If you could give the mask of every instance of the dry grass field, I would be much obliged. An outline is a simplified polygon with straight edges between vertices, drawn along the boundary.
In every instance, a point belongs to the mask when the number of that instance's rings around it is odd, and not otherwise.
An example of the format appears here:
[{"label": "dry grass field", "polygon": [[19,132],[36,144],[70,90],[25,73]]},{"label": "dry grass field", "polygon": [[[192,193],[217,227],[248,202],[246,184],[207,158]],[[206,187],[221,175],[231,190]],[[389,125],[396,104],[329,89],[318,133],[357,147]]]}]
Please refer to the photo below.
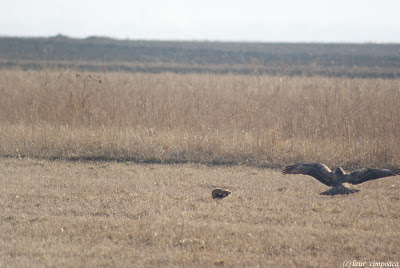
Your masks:
[{"label": "dry grass field", "polygon": [[[352,195],[328,197],[317,194],[328,188],[311,178],[292,175],[282,175],[279,171],[245,166],[220,167],[191,164],[168,165],[107,162],[79,162],[30,159],[0,158],[1,193],[0,198],[0,266],[5,267],[36,267],[40,266],[95,267],[114,266],[121,267],[180,266],[197,267],[224,266],[228,267],[259,266],[289,267],[294,266],[341,267],[345,260],[372,262],[398,262],[400,250],[400,210],[399,179],[394,177],[359,185],[360,192]],[[232,195],[222,200],[212,200],[210,191],[216,187],[226,187],[232,191]]]},{"label": "dry grass field", "polygon": [[0,70],[0,155],[7,156],[60,159],[130,160],[135,162],[166,163],[244,164],[262,167],[278,167],[295,162],[323,162],[330,166],[341,165],[347,168],[358,168],[363,166],[390,167],[400,166],[400,79],[389,80],[375,79],[352,79],[346,78],[224,75],[206,74],[79,73],[68,71],[34,71]]},{"label": "dry grass field", "polygon": [[[177,74],[168,73],[154,74],[114,72],[94,73],[79,73],[69,70],[24,71],[16,69],[0,71],[0,267],[19,266],[119,266],[237,266],[322,266],[341,267],[344,261],[400,262],[400,191],[399,177],[386,178],[359,185],[360,192],[352,195],[328,197],[319,195],[326,187],[312,178],[298,175],[282,175],[278,168],[297,162],[322,162],[331,167],[340,165],[349,170],[364,167],[400,167],[400,80],[273,76],[259,75]],[[233,194],[222,200],[212,200],[211,191],[215,187],[228,188]]]}]

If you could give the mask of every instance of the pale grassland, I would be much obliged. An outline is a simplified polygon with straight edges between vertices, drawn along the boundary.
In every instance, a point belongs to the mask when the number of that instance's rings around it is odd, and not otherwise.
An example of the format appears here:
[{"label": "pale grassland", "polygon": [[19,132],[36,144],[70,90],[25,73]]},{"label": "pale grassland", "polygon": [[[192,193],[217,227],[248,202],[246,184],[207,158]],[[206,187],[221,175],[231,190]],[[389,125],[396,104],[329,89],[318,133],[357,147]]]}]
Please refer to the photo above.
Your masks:
[{"label": "pale grassland", "polygon": [[[212,167],[196,164],[166,165],[107,162],[54,161],[33,159],[0,158],[0,267],[215,267],[343,267],[343,261],[378,262],[399,262],[400,251],[399,196],[400,185],[398,178],[392,177],[366,183],[358,186],[361,191],[356,194],[332,197],[318,195],[328,188],[312,178],[298,175],[283,175],[278,171],[241,165]],[[211,191],[215,186],[231,189],[232,195],[222,200],[212,200]]]},{"label": "pale grassland", "polygon": [[[360,185],[361,192],[347,196],[326,197],[318,194],[328,188],[312,178],[298,175],[283,175],[278,171],[261,167],[278,167],[298,161],[315,161],[352,168],[364,166],[387,167],[400,166],[400,80],[360,79],[313,77],[215,75],[207,74],[76,73],[71,71],[40,71],[0,70],[0,164],[0,267],[36,267],[40,266],[93,267],[109,266],[124,267],[176,266],[207,267],[214,265],[231,267],[262,266],[279,267],[298,266],[341,267],[346,260],[400,262],[399,181],[397,177],[387,178]],[[211,199],[211,190],[216,187],[227,188],[233,192],[228,198],[219,201]],[[235,164],[231,166],[211,166],[202,164]],[[158,165],[153,163],[187,163],[176,165]],[[121,162],[99,160],[126,160]]]},{"label": "pale grassland", "polygon": [[295,162],[324,162],[330,166],[339,165],[349,168],[358,168],[364,166],[387,167],[400,166],[400,80],[364,79],[247,75],[186,74],[100,73],[79,73],[63,70],[45,71],[0,70],[0,156],[23,156],[46,159],[82,159],[131,160],[137,162],[166,163],[246,164],[262,167],[278,167]]}]

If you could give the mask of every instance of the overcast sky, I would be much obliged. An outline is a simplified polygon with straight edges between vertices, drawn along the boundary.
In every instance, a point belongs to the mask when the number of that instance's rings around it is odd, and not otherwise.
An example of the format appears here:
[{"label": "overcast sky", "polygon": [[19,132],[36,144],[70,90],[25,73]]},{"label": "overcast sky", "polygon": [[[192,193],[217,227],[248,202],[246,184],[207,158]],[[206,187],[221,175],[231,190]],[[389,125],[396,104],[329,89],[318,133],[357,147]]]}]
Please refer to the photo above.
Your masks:
[{"label": "overcast sky", "polygon": [[82,38],[89,36],[105,36],[122,39],[190,40],[229,41],[295,42],[359,42],[400,43],[400,0],[333,0],[329,1],[319,0],[278,0],[274,1],[262,0],[165,0],[114,0],[110,1],[90,0],[0,0],[0,36],[53,36],[59,34]]}]

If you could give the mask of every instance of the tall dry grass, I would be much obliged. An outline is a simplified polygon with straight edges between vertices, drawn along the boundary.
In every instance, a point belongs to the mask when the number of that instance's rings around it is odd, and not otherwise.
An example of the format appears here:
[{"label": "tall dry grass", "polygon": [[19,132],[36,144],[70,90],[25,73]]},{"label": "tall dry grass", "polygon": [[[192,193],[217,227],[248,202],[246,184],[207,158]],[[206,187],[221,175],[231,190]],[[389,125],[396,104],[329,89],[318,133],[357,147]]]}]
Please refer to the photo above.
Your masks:
[{"label": "tall dry grass", "polygon": [[234,164],[243,163],[260,166],[278,167],[288,163],[303,161],[319,161],[331,165],[340,164],[347,167],[372,166],[400,166],[400,80],[365,79],[247,75],[189,74],[104,73],[78,73],[66,70],[29,71],[15,70],[0,70],[0,155],[69,159],[119,159],[150,162],[195,162],[217,164],[230,163]]}]

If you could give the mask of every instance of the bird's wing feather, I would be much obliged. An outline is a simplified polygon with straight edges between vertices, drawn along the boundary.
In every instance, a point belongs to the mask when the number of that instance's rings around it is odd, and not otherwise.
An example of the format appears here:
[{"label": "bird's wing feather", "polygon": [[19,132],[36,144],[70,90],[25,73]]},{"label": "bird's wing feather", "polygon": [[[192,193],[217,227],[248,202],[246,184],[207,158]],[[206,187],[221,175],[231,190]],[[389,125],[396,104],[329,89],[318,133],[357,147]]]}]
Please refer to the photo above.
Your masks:
[{"label": "bird's wing feather", "polygon": [[377,169],[367,168],[369,169],[364,169],[356,171],[353,172],[349,174],[346,179],[346,182],[353,184],[360,184],[367,181],[385,177],[400,175],[400,169],[396,169],[392,170],[388,169]]},{"label": "bird's wing feather", "polygon": [[283,174],[299,174],[308,175],[313,177],[322,183],[328,186],[334,186],[332,178],[332,174],[333,175],[331,171],[326,165],[317,163],[303,164],[299,164],[291,165],[286,167],[282,170]]}]

